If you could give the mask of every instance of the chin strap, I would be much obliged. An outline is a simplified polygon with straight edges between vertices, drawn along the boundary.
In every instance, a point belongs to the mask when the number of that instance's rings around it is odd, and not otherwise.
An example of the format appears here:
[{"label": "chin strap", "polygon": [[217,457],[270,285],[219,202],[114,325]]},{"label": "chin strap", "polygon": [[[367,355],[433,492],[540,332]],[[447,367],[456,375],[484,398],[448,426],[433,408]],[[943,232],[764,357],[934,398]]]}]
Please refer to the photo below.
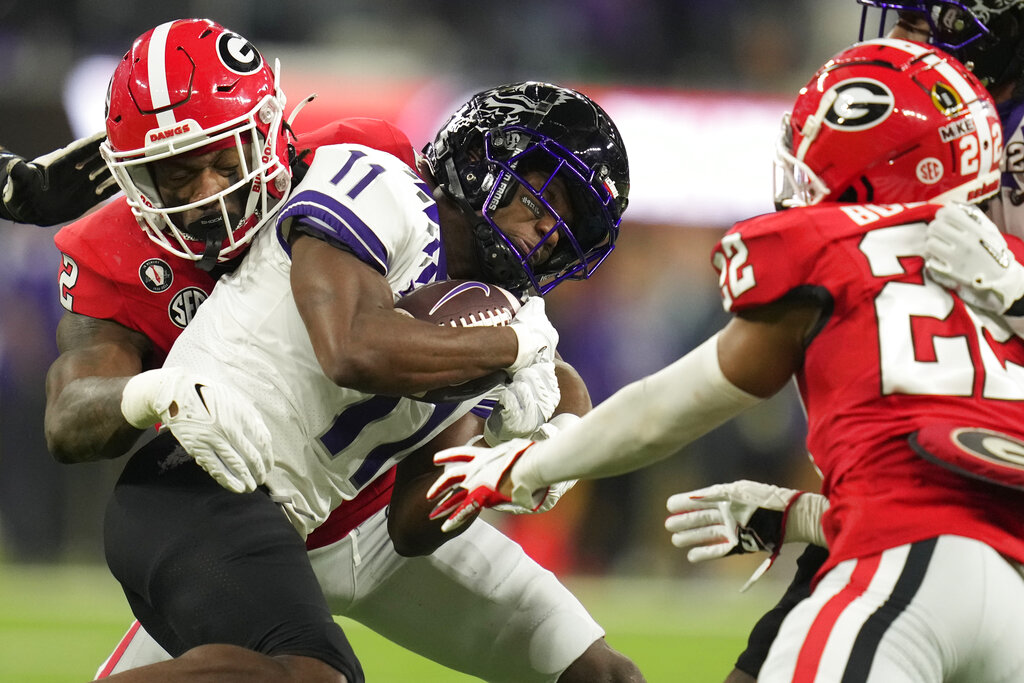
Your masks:
[{"label": "chin strap", "polygon": [[489,223],[472,213],[469,217],[473,222],[472,233],[476,245],[481,268],[486,275],[486,279],[508,289],[517,294],[521,294],[530,288],[531,284],[525,273],[524,268],[508,246],[498,239],[493,228]]},{"label": "chin strap", "polygon": [[205,235],[205,244],[203,253],[196,265],[198,269],[209,272],[217,265],[220,249],[227,236],[223,218],[219,215],[206,215],[193,222],[186,228],[186,232],[193,235]]},{"label": "chin strap", "polygon": [[221,243],[209,238],[206,242],[203,254],[201,258],[195,266],[199,269],[207,272],[211,272],[218,262],[219,248]]}]

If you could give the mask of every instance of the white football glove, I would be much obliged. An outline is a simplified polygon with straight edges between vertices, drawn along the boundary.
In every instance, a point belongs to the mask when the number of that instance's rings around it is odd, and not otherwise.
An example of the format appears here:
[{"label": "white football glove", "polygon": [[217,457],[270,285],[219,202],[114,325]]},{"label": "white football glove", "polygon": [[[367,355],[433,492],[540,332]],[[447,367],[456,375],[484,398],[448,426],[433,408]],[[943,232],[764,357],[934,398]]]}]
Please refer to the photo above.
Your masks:
[{"label": "white football glove", "polygon": [[957,203],[940,208],[927,229],[925,244],[925,262],[928,273],[938,283],[954,291],[967,303],[987,311],[1001,314],[1024,295],[1024,266],[1017,262],[1005,239],[993,222],[976,206]]},{"label": "white football glove", "polygon": [[5,172],[0,174],[0,178],[7,177],[2,188],[2,206],[14,221],[46,226],[73,220],[119,189],[99,152],[99,146],[105,138],[105,132],[100,132],[91,136],[79,139],[64,147],[30,161],[7,151],[0,151],[0,164]]},{"label": "white football glove", "polygon": [[554,360],[558,337],[557,332],[546,316],[544,302],[541,297],[537,296],[528,299],[518,310],[509,325],[516,334],[518,341],[518,348],[516,360],[505,370],[512,376],[522,369],[539,362],[550,362]]},{"label": "white football glove", "polygon": [[430,520],[448,516],[441,528],[445,532],[456,529],[479,510],[510,502],[532,511],[540,508],[548,488],[539,491],[537,497],[523,487],[516,487],[514,481],[511,498],[498,489],[506,474],[528,448],[536,442],[525,439],[514,439],[493,448],[468,445],[446,449],[436,453],[433,459],[435,465],[443,466],[444,470],[427,492],[427,499],[436,503],[429,516]]},{"label": "white football glove", "polygon": [[143,429],[160,422],[162,429],[169,429],[183,448],[223,487],[236,493],[250,492],[263,483],[274,461],[270,433],[261,416],[244,396],[223,385],[211,384],[178,368],[162,368],[141,373],[129,380],[122,394],[121,410],[127,421],[136,428]]},{"label": "white football glove", "polygon": [[529,437],[551,417],[560,400],[560,394],[554,362],[541,362],[523,368],[514,374],[510,382],[501,388],[497,404],[485,422],[484,437],[488,445],[493,446],[514,438]]},{"label": "white football glove", "polygon": [[826,546],[821,526],[821,516],[828,507],[828,501],[824,496],[756,482],[743,480],[725,484],[719,484],[693,491],[672,495],[666,503],[671,514],[664,525],[672,535],[672,544],[680,548],[689,548],[687,555],[689,561],[695,563],[732,555],[763,551],[770,553],[770,557],[762,564],[743,588],[747,588],[772,566],[783,544],[789,542],[808,542]]}]

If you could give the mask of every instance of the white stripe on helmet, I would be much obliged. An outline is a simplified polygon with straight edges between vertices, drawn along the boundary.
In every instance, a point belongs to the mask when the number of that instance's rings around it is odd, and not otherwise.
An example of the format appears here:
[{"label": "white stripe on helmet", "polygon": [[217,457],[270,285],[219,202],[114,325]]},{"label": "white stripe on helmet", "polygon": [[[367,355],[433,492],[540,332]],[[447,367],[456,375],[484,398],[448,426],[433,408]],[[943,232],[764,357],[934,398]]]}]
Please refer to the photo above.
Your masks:
[{"label": "white stripe on helmet", "polygon": [[[170,103],[166,74],[165,56],[169,31],[174,22],[167,22],[156,27],[153,31],[149,44],[147,59],[149,72],[148,77],[153,110],[157,110],[167,107]],[[165,128],[172,127],[177,121],[173,109],[157,113],[158,128]]]}]

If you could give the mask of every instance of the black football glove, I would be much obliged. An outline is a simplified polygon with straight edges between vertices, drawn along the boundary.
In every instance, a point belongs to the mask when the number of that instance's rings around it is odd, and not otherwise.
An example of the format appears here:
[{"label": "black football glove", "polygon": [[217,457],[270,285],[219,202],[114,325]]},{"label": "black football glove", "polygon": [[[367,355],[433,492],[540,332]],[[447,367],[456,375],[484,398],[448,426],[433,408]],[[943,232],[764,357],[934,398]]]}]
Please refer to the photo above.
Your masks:
[{"label": "black football glove", "polygon": [[2,202],[0,206],[0,216],[21,223],[49,226],[75,219],[104,199],[114,194],[119,189],[99,152],[99,146],[105,137],[104,133],[99,133],[77,140],[69,145],[31,161],[5,150],[0,151],[0,186],[2,190]]}]

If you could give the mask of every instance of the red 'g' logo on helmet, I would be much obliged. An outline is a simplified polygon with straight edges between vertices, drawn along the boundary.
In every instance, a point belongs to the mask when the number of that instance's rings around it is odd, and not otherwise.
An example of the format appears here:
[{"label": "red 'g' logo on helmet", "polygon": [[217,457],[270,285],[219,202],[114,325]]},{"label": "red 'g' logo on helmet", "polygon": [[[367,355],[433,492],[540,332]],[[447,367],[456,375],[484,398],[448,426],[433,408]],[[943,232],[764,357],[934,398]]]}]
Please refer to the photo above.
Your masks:
[{"label": "red 'g' logo on helmet", "polygon": [[262,68],[263,61],[261,55],[252,43],[238,34],[231,32],[224,32],[217,39],[217,53],[223,63],[229,70],[242,75],[253,73]]}]

